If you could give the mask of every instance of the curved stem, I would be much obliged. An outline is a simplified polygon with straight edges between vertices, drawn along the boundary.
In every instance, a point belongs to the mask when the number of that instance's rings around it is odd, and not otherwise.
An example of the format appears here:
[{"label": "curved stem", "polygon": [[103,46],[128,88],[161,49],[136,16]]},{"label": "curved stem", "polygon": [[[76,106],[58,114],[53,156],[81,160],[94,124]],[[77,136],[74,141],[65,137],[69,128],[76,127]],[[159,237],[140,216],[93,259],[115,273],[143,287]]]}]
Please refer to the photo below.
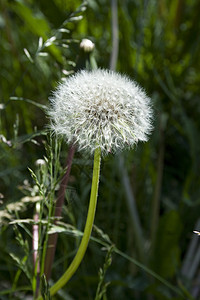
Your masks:
[{"label": "curved stem", "polygon": [[[92,185],[91,190],[90,200],[87,218],[83,236],[82,240],[76,255],[69,267],[66,271],[61,277],[50,289],[50,296],[55,295],[57,291],[63,287],[71,278],[76,271],[82,261],[87,248],[91,233],[95,215],[97,201],[98,191],[99,180],[100,170],[101,152],[99,148],[95,150],[94,158],[93,173]],[[39,300],[42,298],[40,297],[37,299]]]}]

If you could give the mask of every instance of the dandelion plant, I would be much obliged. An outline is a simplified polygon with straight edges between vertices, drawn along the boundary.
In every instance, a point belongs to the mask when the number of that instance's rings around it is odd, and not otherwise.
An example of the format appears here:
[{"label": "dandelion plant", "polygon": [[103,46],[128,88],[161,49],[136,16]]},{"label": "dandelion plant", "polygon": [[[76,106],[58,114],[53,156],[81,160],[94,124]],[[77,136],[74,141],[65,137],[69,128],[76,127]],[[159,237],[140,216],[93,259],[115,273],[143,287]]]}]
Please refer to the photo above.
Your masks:
[{"label": "dandelion plant", "polygon": [[76,255],[69,267],[59,280],[50,288],[50,294],[53,295],[69,281],[79,266],[83,258],[87,248],[91,233],[94,220],[97,201],[101,157],[105,156],[109,153],[115,153],[124,149],[133,147],[139,141],[147,141],[152,128],[151,122],[152,118],[152,113],[151,102],[141,87],[136,83],[127,77],[111,71],[100,69],[90,71],[81,71],[70,77],[63,82],[59,84],[56,90],[50,100],[51,106],[48,112],[50,120],[50,128],[57,136],[62,136],[67,143],[75,145],[78,151],[84,151],[89,153],[94,156],[93,175],[89,207],[86,223],[82,240]]}]

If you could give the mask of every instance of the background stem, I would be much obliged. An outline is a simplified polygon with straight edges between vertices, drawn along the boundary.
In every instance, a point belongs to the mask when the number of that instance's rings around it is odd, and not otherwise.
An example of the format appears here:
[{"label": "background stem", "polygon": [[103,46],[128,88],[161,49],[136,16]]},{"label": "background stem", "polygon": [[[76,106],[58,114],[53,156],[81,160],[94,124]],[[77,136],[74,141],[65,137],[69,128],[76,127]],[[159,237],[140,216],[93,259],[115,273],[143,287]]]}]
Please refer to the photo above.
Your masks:
[{"label": "background stem", "polygon": [[[56,203],[55,211],[54,215],[55,219],[54,224],[56,224],[62,213],[62,209],[65,197],[65,192],[68,184],[70,172],[71,170],[72,161],[74,156],[75,150],[75,146],[71,145],[69,149],[68,156],[66,161],[66,165],[65,167],[67,168],[66,172],[61,181],[61,182]],[[47,281],[50,279],[52,267],[54,259],[56,247],[57,243],[58,233],[54,233],[50,235],[49,236],[47,250],[46,254],[45,263],[44,273],[47,280]]]},{"label": "background stem", "polygon": [[110,59],[110,70],[115,70],[116,68],[117,61],[118,57],[119,41],[119,37],[118,22],[118,9],[117,0],[111,0],[111,4],[112,18],[111,22],[112,34],[112,51]]},{"label": "background stem", "polygon": [[151,226],[151,251],[153,254],[154,250],[157,230],[159,221],[160,201],[162,185],[163,172],[164,164],[164,155],[165,149],[164,138],[165,120],[161,119],[163,118],[161,117],[159,129],[159,150],[158,155],[157,172],[157,176],[156,180],[155,191],[152,203],[152,207]]}]

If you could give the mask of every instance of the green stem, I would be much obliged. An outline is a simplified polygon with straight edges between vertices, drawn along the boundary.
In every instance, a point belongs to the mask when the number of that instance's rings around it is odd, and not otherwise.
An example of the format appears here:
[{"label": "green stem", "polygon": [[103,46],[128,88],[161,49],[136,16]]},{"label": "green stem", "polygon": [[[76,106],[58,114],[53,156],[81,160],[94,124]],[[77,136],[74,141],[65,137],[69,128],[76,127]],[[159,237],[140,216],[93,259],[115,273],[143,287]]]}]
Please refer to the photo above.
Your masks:
[{"label": "green stem", "polygon": [[[95,150],[94,158],[93,173],[92,185],[91,190],[90,200],[87,218],[84,232],[82,240],[76,255],[69,267],[66,271],[60,278],[50,289],[50,294],[51,296],[55,295],[57,291],[63,287],[71,278],[76,271],[82,261],[87,248],[91,233],[95,215],[97,201],[98,191],[99,180],[100,170],[101,152],[99,148]],[[43,298],[39,297],[38,300],[42,299]]]}]

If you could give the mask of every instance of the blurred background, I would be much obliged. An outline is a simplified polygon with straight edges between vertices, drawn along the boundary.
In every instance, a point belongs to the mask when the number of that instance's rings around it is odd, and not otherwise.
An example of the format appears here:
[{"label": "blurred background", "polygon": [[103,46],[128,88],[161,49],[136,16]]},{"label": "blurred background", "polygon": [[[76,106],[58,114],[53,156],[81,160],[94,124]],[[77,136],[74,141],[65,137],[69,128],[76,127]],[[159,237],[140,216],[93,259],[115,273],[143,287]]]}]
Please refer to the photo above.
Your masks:
[{"label": "blurred background", "polygon": [[[102,161],[99,197],[93,237],[83,262],[75,275],[65,288],[52,299],[140,299],[200,299],[200,246],[198,234],[192,232],[200,229],[200,139],[199,135],[200,125],[200,75],[199,71],[200,65],[199,53],[200,49],[200,24],[199,20],[200,2],[193,0],[156,1],[152,0],[88,0],[86,5],[80,1],[66,0],[9,0],[2,0],[0,19],[1,38],[0,55],[0,155],[1,159],[0,170],[0,225],[0,299],[27,299],[31,293],[31,275],[33,271],[31,245],[32,241],[30,220],[33,216],[35,208],[35,197],[40,195],[28,168],[38,172],[37,160],[48,156],[46,127],[48,123],[44,110],[49,103],[48,98],[61,79],[80,69],[89,67],[91,60],[95,59],[99,67],[112,69],[129,76],[143,86],[152,101],[154,109],[154,129],[149,142],[138,145],[135,149],[116,155],[111,154]],[[83,230],[87,211],[91,182],[92,159],[80,153],[76,153],[73,161],[63,214],[62,222],[71,224],[79,230]],[[62,231],[59,236],[50,285],[63,273],[73,256],[80,239]],[[89,39],[96,45],[91,55],[80,48],[80,41],[85,38]],[[63,143],[60,159],[60,166],[64,166],[69,147]],[[115,244],[114,250],[106,247],[102,247],[102,243]],[[9,224],[16,219],[27,219],[27,222]],[[98,284],[103,294],[95,298]]]}]

